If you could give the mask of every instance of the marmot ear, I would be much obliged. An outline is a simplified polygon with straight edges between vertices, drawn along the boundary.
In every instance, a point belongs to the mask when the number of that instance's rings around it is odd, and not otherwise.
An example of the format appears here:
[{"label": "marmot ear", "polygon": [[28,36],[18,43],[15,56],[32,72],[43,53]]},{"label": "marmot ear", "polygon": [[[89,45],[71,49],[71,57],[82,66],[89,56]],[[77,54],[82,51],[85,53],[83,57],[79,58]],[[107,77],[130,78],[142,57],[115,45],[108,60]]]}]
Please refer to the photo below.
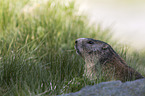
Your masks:
[{"label": "marmot ear", "polygon": [[104,50],[108,49],[108,45],[106,45],[101,48]]}]

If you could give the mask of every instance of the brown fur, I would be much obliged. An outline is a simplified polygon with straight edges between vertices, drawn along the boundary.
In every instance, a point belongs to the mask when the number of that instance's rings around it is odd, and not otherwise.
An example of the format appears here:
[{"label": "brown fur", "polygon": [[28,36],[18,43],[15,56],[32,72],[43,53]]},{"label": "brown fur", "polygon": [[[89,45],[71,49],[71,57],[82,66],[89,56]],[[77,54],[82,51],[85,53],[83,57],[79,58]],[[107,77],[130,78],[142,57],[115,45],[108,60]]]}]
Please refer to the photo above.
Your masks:
[{"label": "brown fur", "polygon": [[128,66],[124,60],[114,51],[110,45],[102,41],[92,39],[88,38],[81,38],[77,39],[75,43],[76,43],[75,47],[77,52],[80,56],[82,56],[85,61],[85,73],[87,77],[91,79],[95,77],[96,76],[97,78],[99,74],[100,74],[97,69],[99,65],[102,69],[102,71],[101,73],[105,74],[106,78],[110,79],[110,78],[114,77],[114,79],[123,81],[133,80],[141,78],[145,78],[143,76],[132,68]]}]

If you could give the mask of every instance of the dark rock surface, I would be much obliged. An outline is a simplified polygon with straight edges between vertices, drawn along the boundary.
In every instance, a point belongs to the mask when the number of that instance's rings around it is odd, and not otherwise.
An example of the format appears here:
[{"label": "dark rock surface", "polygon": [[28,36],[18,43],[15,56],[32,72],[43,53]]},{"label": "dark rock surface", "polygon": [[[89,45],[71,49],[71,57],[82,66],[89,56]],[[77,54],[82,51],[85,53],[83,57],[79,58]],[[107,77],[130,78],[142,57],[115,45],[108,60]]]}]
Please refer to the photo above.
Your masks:
[{"label": "dark rock surface", "polygon": [[145,96],[145,79],[137,79],[139,80],[132,81],[128,81],[124,83],[123,83],[120,81],[114,81],[104,82],[91,86],[87,86],[83,88],[79,91],[74,93],[64,94],[60,95],[63,96]]}]

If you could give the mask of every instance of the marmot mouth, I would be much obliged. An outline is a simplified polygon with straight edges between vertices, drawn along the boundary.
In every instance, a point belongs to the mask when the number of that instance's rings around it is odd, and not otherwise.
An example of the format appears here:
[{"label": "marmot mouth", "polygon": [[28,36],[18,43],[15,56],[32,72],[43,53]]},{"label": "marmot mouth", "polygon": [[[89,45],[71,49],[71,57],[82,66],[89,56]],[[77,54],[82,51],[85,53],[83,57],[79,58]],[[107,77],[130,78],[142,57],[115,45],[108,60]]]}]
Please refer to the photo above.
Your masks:
[{"label": "marmot mouth", "polygon": [[81,55],[81,53],[75,44],[74,48],[76,49],[76,53],[79,55]]}]

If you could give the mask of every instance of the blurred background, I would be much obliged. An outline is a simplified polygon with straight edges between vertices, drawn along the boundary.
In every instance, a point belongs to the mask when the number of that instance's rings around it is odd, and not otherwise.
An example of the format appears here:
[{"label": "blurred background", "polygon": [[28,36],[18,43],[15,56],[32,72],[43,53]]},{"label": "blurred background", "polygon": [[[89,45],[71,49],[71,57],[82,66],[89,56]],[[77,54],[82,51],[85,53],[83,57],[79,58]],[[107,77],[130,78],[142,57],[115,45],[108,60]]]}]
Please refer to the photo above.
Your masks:
[{"label": "blurred background", "polygon": [[80,6],[79,8],[80,12],[81,12],[87,15],[91,23],[100,24],[103,28],[107,28],[107,27],[111,28],[112,31],[115,39],[119,39],[120,42],[128,44],[137,49],[141,49],[145,48],[145,1],[143,0],[77,0],[77,1]]}]

